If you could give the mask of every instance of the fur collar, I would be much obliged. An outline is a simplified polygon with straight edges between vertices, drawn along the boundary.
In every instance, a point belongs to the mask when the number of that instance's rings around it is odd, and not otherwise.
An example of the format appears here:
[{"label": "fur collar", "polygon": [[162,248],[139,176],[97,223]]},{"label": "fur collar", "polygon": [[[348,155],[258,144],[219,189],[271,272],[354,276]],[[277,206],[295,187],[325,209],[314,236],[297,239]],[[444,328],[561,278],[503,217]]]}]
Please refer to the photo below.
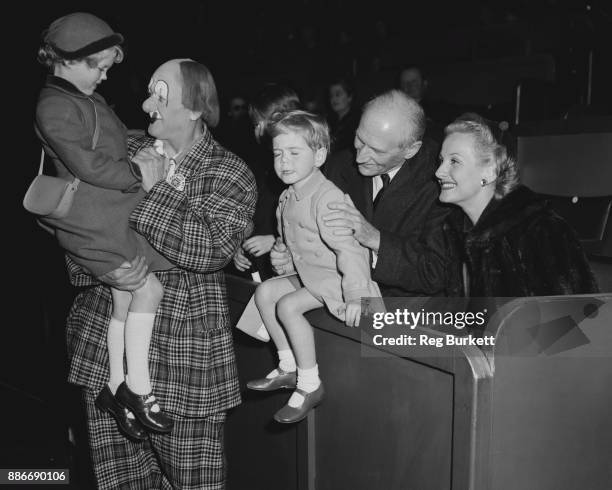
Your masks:
[{"label": "fur collar", "polygon": [[450,223],[454,232],[464,236],[469,243],[487,242],[494,238],[502,236],[529,221],[535,216],[539,216],[544,212],[552,212],[548,202],[541,196],[535,193],[528,188],[520,185],[503,198],[499,199],[492,199],[486,207],[477,223],[473,226],[463,211],[451,213]]}]

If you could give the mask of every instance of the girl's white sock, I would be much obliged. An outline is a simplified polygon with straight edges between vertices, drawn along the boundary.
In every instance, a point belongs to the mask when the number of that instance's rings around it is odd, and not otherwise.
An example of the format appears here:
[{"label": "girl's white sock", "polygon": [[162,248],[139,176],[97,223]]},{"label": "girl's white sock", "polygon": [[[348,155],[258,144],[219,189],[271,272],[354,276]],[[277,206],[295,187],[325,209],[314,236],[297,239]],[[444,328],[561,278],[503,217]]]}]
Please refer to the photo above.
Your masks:
[{"label": "girl's white sock", "polygon": [[114,395],[118,387],[125,379],[124,366],[124,348],[125,322],[112,317],[107,331],[107,345],[109,361],[109,377],[108,386]]},{"label": "girl's white sock", "polygon": [[129,381],[129,388],[135,393],[142,395],[150,393],[152,389],[149,372],[149,364],[148,360],[150,343],[154,324],[155,314],[151,313],[129,312],[126,320],[125,333],[125,344]]}]

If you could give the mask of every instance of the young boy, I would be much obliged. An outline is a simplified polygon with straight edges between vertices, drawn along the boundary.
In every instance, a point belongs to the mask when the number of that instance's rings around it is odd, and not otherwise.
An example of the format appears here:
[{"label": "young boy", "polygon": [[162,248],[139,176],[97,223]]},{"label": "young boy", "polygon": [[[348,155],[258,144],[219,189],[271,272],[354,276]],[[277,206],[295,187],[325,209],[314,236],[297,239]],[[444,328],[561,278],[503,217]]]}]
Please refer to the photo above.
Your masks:
[{"label": "young boy", "polygon": [[318,374],[313,329],[304,316],[306,312],[325,305],[333,315],[342,320],[349,326],[358,326],[361,308],[360,297],[380,297],[380,291],[370,276],[369,253],[351,236],[336,236],[324,223],[322,217],[329,212],[327,203],[344,199],[343,193],[333,184],[325,178],[319,169],[326,159],[330,143],[328,128],[323,119],[307,112],[295,110],[278,116],[272,123],[269,130],[273,145],[275,171],[281,180],[290,187],[280,196],[277,212],[279,235],[277,245],[284,243],[292,255],[293,263],[285,272],[294,274],[271,279],[261,284],[256,290],[255,301],[265,326],[278,351],[279,366],[265,377],[248,383],[247,388],[262,391],[297,387],[286,405],[274,415],[275,420],[282,423],[292,423],[301,420],[324,398],[324,388]]}]

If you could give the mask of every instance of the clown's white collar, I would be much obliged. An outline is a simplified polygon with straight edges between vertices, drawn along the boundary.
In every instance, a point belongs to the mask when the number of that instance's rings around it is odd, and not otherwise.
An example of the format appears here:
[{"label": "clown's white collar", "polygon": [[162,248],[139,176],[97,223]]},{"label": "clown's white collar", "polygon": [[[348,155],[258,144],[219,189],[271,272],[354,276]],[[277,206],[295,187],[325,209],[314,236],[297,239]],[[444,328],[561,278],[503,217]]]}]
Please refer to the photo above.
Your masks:
[{"label": "clown's white collar", "polygon": [[[159,139],[156,139],[153,145],[155,150],[158,154],[167,158],[171,158],[167,153],[164,146],[164,141]],[[171,157],[174,158],[178,153]]]},{"label": "clown's white collar", "polygon": [[186,148],[182,149],[175,153],[173,151],[169,146],[168,149],[172,151],[173,155],[169,154],[167,150],[163,140],[156,139],[153,145],[157,153],[162,156],[170,160],[172,160],[178,163],[179,161],[179,157],[183,158],[191,149],[195,143],[195,142]]},{"label": "clown's white collar", "polygon": [[[194,139],[188,146],[174,153],[172,148],[165,146],[164,140],[156,139],[153,144],[154,148],[158,154],[164,157],[174,161],[178,164],[179,162],[179,156],[181,161],[204,136],[206,134],[204,133]],[[171,150],[174,154],[170,155],[167,150]]]}]

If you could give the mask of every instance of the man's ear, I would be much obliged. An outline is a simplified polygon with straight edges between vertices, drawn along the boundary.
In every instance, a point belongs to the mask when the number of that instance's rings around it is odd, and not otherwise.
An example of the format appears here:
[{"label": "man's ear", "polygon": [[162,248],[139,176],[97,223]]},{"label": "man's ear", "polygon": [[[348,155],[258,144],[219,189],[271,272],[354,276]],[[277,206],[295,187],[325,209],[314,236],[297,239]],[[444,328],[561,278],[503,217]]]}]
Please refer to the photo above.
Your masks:
[{"label": "man's ear", "polygon": [[202,111],[191,111],[190,109],[189,114],[189,119],[192,121],[196,121],[202,117]]},{"label": "man's ear", "polygon": [[327,157],[327,149],[325,148],[319,148],[315,153],[315,167],[318,168],[322,166],[325,162]]},{"label": "man's ear", "polygon": [[413,157],[417,154],[420,149],[422,145],[422,141],[416,141],[404,149],[404,158],[407,160]]}]

